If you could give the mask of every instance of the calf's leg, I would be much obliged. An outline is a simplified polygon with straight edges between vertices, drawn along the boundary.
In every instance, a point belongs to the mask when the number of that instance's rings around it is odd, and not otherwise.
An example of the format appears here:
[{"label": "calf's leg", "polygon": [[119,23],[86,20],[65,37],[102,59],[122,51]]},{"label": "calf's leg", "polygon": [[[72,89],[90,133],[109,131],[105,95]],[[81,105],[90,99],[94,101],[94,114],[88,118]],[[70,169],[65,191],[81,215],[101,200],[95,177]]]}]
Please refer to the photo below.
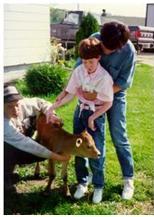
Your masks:
[{"label": "calf's leg", "polygon": [[65,196],[71,196],[71,194],[67,183],[68,179],[67,173],[67,169],[69,161],[65,161],[67,162],[63,162],[62,165],[62,169],[61,176],[63,180],[63,191]]},{"label": "calf's leg", "polygon": [[36,162],[36,164],[35,169],[34,176],[36,179],[39,178],[40,174],[40,166],[39,162]]},{"label": "calf's leg", "polygon": [[47,185],[45,189],[45,193],[44,191],[45,195],[46,195],[50,194],[51,190],[51,185],[53,185],[53,182],[56,176],[55,168],[55,164],[54,160],[50,159],[48,165],[49,180]]}]

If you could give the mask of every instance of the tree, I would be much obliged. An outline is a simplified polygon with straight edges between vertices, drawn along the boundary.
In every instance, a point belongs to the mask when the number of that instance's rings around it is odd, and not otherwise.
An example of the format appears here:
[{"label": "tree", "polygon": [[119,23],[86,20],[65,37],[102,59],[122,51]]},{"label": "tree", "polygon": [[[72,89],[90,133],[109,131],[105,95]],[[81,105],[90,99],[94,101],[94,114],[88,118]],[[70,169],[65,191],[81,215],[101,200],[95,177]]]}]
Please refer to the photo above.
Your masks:
[{"label": "tree", "polygon": [[65,10],[54,8],[50,8],[50,21],[51,25],[53,23],[59,23],[64,19],[65,15]]},{"label": "tree", "polygon": [[76,37],[76,42],[77,48],[79,43],[82,39],[87,38],[93,33],[99,31],[99,26],[98,22],[94,16],[90,13],[89,13],[85,16],[84,16],[78,31],[77,30]]}]

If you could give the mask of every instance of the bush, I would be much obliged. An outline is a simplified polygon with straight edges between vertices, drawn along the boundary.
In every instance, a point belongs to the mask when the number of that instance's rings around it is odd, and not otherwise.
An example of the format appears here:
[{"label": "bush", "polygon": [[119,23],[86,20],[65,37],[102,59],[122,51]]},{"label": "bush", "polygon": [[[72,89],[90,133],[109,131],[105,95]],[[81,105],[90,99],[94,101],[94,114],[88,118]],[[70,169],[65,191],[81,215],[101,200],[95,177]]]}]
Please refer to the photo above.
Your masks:
[{"label": "bush", "polygon": [[25,80],[30,93],[30,94],[34,95],[38,95],[43,94],[47,95],[48,93],[57,94],[62,90],[67,80],[68,76],[68,72],[62,67],[57,65],[45,64],[36,64],[38,65],[34,65],[28,69],[27,74],[26,72]]},{"label": "bush", "polygon": [[65,57],[66,60],[75,59],[76,57],[76,55],[75,46],[71,48],[66,50]]},{"label": "bush", "polygon": [[64,61],[64,63],[65,67],[69,68],[73,70],[73,68],[74,68],[76,63],[76,59],[71,58],[69,61]]},{"label": "bush", "polygon": [[65,60],[65,56],[66,52],[67,49],[63,47],[61,43],[60,44],[60,40],[54,37],[51,37],[51,41],[50,39],[51,45],[51,63],[54,64],[58,63]]},{"label": "bush", "polygon": [[98,22],[94,16],[90,13],[88,13],[83,19],[79,28],[79,29],[76,34],[76,44],[78,45],[81,40],[87,38],[93,33],[99,31],[99,26]]},{"label": "bush", "polygon": [[30,96],[29,90],[25,81],[25,78],[21,78],[23,79],[19,79],[15,81],[15,85],[17,89],[23,96],[28,96],[26,97]]}]

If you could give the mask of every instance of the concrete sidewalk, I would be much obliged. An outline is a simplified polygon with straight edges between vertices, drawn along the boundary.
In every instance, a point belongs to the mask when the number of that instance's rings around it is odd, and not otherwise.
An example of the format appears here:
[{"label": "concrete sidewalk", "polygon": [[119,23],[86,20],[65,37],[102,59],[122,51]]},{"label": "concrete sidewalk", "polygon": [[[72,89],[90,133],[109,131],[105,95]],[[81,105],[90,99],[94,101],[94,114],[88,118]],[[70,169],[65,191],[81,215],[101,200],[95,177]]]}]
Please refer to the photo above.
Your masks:
[{"label": "concrete sidewalk", "polygon": [[24,76],[27,70],[30,66],[31,65],[20,65],[22,66],[18,66],[6,67],[4,69],[4,83],[11,82],[12,82],[18,79],[22,79]]},{"label": "concrete sidewalk", "polygon": [[4,83],[12,82],[18,79],[22,79],[24,77],[25,73],[26,72],[19,71],[21,72],[17,71],[19,72],[10,72],[4,73]]},{"label": "concrete sidewalk", "polygon": [[147,64],[151,66],[154,66],[154,53],[149,53],[145,52],[144,54],[144,52],[138,55],[137,56],[137,61],[138,63],[142,63]]}]

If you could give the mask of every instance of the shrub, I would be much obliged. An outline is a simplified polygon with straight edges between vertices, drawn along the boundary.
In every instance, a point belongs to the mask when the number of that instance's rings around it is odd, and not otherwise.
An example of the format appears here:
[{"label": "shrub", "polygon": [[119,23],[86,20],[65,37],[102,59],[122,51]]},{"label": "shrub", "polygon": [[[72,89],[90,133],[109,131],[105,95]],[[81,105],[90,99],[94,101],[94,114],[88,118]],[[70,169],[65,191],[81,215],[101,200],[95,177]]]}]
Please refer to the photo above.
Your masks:
[{"label": "shrub", "polygon": [[27,72],[25,78],[26,83],[29,90],[30,94],[34,95],[38,95],[43,94],[47,95],[48,93],[57,94],[62,90],[68,77],[68,72],[62,67],[57,65],[45,64],[38,64],[30,67]]},{"label": "shrub", "polygon": [[65,59],[66,50],[68,49],[64,48],[60,42],[60,40],[54,37],[51,37],[50,44],[51,42],[51,48],[50,46],[51,52],[51,63],[54,64],[59,63],[59,61],[64,61]]},{"label": "shrub", "polygon": [[24,96],[29,96],[30,95],[29,90],[25,81],[25,78],[21,78],[23,79],[19,79],[15,81],[15,85],[17,89],[17,91],[18,89],[20,93]]},{"label": "shrub", "polygon": [[99,31],[99,26],[98,22],[94,16],[90,13],[88,13],[83,19],[79,28],[79,29],[76,34],[76,44],[78,45],[81,40],[86,38],[90,36],[93,33]]},{"label": "shrub", "polygon": [[50,8],[50,24],[57,23],[63,22],[61,21],[64,19],[65,15],[65,10],[56,8]]},{"label": "shrub", "polygon": [[73,70],[74,67],[76,63],[76,60],[72,58],[68,61],[64,61],[64,63],[65,67],[69,68]]},{"label": "shrub", "polygon": [[65,58],[66,60],[75,59],[76,57],[75,46],[67,50],[66,51]]}]

